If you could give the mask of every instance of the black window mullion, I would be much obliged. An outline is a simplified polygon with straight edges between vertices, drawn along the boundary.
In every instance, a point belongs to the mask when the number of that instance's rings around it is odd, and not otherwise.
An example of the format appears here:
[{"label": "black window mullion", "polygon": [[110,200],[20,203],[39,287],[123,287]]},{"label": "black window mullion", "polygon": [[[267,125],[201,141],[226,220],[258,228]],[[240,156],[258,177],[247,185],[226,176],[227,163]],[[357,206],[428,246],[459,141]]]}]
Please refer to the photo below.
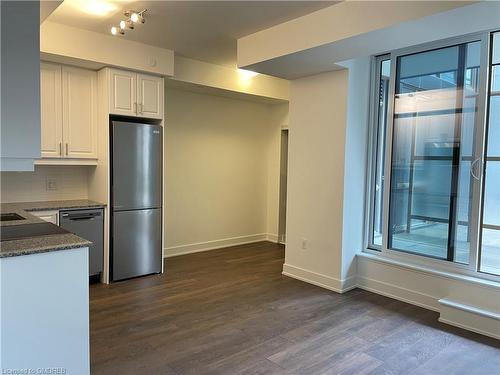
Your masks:
[{"label": "black window mullion", "polygon": [[[452,170],[450,194],[449,214],[448,235],[448,244],[447,261],[454,261],[456,226],[456,222],[458,203],[458,185],[459,179],[461,135],[462,115],[455,115],[454,142],[452,162]],[[464,86],[466,59],[466,45],[460,45],[459,50],[457,76],[457,89],[456,108],[463,108]]]}]

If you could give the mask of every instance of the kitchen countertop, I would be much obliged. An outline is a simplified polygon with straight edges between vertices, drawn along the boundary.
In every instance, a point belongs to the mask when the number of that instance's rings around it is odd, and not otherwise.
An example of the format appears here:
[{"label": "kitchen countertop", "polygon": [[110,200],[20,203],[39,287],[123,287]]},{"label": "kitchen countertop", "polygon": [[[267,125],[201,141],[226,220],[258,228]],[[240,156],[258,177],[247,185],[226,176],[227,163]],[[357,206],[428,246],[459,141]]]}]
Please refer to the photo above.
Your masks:
[{"label": "kitchen countertop", "polygon": [[4,206],[7,210],[12,208],[17,209],[22,209],[29,212],[34,211],[54,210],[67,209],[80,209],[103,208],[107,205],[90,200],[82,199],[84,200],[68,200],[46,201],[27,202],[11,203],[1,203],[1,212],[13,212],[11,211],[5,211]]},{"label": "kitchen countertop", "polygon": [[[71,233],[49,235],[33,237],[17,240],[5,241],[0,243],[0,258],[10,257],[70,249],[76,248],[87,247],[93,243]],[[0,210],[1,213],[15,213],[27,219],[23,220],[6,221],[0,222],[0,232],[2,227],[13,225],[19,225],[39,223],[44,223],[45,221],[29,213],[35,211],[70,209],[80,209],[105,208],[104,204],[88,200],[62,200],[60,201],[30,202],[10,203],[1,203]]]}]

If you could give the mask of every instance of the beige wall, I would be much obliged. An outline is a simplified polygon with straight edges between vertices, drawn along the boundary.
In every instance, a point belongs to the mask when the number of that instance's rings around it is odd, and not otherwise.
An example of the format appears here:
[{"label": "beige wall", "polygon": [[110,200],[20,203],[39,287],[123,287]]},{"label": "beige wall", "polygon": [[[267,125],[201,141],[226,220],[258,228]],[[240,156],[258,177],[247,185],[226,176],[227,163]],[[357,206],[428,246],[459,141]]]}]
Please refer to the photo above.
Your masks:
[{"label": "beige wall", "polygon": [[[335,289],[341,289],[341,272],[344,181],[344,164],[348,78],[347,70],[343,70],[295,80],[291,82],[288,178],[287,227],[287,240],[284,273]],[[306,249],[303,248],[303,241],[306,241]]]},{"label": "beige wall", "polygon": [[271,76],[260,74],[253,76],[249,76],[247,72],[239,70],[235,68],[220,66],[179,56],[175,56],[175,73],[172,79],[178,81],[214,88],[261,97],[282,100],[289,100],[289,81]]},{"label": "beige wall", "polygon": [[268,233],[277,235],[277,214],[269,215],[268,211],[277,211],[279,175],[279,164],[280,108],[265,104],[166,88],[165,163],[166,256],[264,238]]},{"label": "beige wall", "polygon": [[[86,166],[36,166],[34,172],[2,172],[0,176],[1,182],[1,195],[0,199],[1,203],[12,202],[53,200],[76,199],[84,199],[88,198],[88,168],[93,168]],[[57,190],[47,190],[47,179],[55,179],[57,186]]]}]

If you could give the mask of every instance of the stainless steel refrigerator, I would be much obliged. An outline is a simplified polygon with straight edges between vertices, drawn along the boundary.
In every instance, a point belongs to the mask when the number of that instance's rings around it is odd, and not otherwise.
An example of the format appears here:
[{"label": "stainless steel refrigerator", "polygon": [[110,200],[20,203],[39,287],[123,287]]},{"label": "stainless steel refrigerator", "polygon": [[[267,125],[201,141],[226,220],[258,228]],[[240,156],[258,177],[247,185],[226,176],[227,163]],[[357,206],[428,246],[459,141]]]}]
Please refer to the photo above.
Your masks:
[{"label": "stainless steel refrigerator", "polygon": [[110,126],[111,158],[111,242],[111,280],[115,281],[155,273],[160,273],[162,269],[162,129],[160,125],[121,121],[111,121]]}]

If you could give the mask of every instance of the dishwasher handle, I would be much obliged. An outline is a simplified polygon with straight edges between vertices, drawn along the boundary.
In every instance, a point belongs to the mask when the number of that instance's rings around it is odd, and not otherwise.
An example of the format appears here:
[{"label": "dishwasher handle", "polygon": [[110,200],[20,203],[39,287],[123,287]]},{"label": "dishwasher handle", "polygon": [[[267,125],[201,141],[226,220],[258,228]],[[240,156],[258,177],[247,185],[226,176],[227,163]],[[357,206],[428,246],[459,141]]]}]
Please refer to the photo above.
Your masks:
[{"label": "dishwasher handle", "polygon": [[91,220],[95,218],[96,217],[101,216],[101,212],[88,212],[84,213],[63,213],[62,216],[64,219],[73,220]]}]

